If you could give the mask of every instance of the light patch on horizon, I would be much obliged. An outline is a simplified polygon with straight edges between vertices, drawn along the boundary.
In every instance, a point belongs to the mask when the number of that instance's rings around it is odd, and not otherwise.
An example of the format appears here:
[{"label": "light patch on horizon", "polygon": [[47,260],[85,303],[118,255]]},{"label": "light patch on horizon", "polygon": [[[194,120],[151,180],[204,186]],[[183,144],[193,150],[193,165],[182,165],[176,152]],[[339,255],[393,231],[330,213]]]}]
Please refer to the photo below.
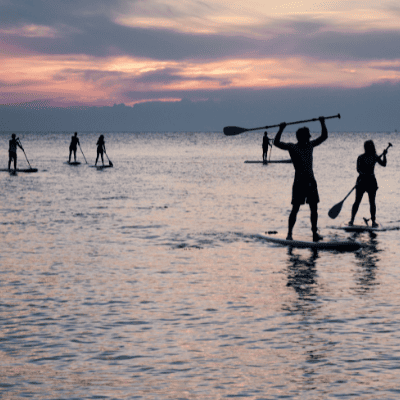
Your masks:
[{"label": "light patch on horizon", "polygon": [[[393,81],[400,81],[400,61],[350,62],[331,62],[300,58],[240,59],[202,63],[188,62],[161,62],[124,57],[99,59],[85,56],[64,57],[35,55],[35,56],[1,60],[0,71],[2,86],[1,102],[7,104],[34,100],[36,98],[63,98],[65,103],[78,104],[94,104],[111,105],[118,102],[132,105],[143,100],[133,102],[123,95],[128,91],[136,91],[144,93],[158,92],[158,100],[169,101],[177,101],[177,96],[169,97],[166,93],[202,90],[214,91],[223,88],[245,88],[264,89],[280,87],[350,87],[355,88],[386,80]],[[149,95],[149,101],[156,100]]]}]

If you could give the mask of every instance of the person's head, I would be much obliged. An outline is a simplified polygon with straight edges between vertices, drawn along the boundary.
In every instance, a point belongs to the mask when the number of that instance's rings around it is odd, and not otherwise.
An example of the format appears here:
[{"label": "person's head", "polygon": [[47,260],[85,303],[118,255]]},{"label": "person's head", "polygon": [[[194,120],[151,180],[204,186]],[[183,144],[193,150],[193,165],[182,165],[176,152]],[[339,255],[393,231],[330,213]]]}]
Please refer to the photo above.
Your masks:
[{"label": "person's head", "polygon": [[268,134],[266,130],[264,133],[265,138],[266,137],[268,137]]},{"label": "person's head", "polygon": [[75,131],[74,136],[77,136],[77,132],[76,133]]},{"label": "person's head", "polygon": [[15,133],[12,134],[12,139],[15,139],[16,137]]},{"label": "person's head", "polygon": [[300,142],[308,142],[311,136],[308,128],[306,127],[301,127],[303,128],[299,128],[296,132],[296,137],[299,143]]},{"label": "person's head", "polygon": [[376,151],[374,143],[372,140],[368,140],[364,142],[364,144],[365,154],[372,155],[376,155]]}]

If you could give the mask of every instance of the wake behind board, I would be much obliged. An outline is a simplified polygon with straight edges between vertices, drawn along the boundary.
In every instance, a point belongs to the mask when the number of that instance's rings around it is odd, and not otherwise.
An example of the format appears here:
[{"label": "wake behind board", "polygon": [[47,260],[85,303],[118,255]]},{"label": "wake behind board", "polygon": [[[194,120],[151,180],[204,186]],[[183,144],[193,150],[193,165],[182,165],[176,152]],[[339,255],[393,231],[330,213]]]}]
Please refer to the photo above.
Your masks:
[{"label": "wake behind board", "polygon": [[245,163],[260,163],[264,164],[275,163],[292,163],[292,160],[290,159],[284,159],[282,160],[272,160],[268,161],[256,160],[247,160],[243,162]]},{"label": "wake behind board", "polygon": [[296,248],[305,248],[325,250],[350,251],[354,251],[360,249],[364,245],[361,243],[356,241],[350,240],[342,240],[322,241],[316,242],[304,240],[289,240],[279,237],[273,236],[269,236],[264,233],[257,235],[265,241],[281,245]]},{"label": "wake behind board", "polygon": [[38,172],[38,169],[36,168],[21,169],[17,169],[16,172],[14,169],[10,169],[2,168],[4,169],[0,169],[0,171],[5,172],[10,172],[10,173],[14,172],[31,173]]}]

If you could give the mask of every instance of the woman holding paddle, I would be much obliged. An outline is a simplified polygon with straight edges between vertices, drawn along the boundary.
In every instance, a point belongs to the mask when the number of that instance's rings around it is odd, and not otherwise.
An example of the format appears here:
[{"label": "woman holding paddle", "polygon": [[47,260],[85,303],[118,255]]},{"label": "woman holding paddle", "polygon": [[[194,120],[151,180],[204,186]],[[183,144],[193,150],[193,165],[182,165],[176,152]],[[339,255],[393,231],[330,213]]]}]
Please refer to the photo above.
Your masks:
[{"label": "woman holding paddle", "polygon": [[350,226],[354,225],[354,220],[363,196],[366,191],[369,197],[371,219],[372,221],[372,227],[377,227],[376,218],[376,194],[378,187],[376,178],[374,174],[374,170],[376,163],[384,167],[387,165],[387,160],[386,156],[388,148],[384,150],[381,156],[377,155],[374,143],[371,139],[364,143],[364,154],[360,155],[357,160],[357,171],[359,174],[356,184],[356,197],[352,209],[351,219],[348,224]]},{"label": "woman holding paddle", "polygon": [[105,146],[104,135],[100,135],[100,136],[96,144],[97,146],[97,155],[95,163],[95,167],[97,164],[97,162],[100,155],[101,157],[103,167],[104,165],[104,161],[103,154],[105,151]]}]

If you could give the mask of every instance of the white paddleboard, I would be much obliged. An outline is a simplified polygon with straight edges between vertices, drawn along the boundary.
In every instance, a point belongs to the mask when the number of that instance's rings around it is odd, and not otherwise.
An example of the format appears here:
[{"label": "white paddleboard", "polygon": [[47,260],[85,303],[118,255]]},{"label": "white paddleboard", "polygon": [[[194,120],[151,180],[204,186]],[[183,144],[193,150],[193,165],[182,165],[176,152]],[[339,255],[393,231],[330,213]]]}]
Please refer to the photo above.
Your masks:
[{"label": "white paddleboard", "polygon": [[359,249],[365,246],[361,243],[353,240],[336,240],[328,241],[324,240],[317,242],[302,240],[292,239],[294,240],[288,240],[279,236],[271,236],[267,234],[262,233],[258,235],[258,236],[268,242],[290,247],[299,248],[305,248],[327,250],[350,251],[354,251]]}]

